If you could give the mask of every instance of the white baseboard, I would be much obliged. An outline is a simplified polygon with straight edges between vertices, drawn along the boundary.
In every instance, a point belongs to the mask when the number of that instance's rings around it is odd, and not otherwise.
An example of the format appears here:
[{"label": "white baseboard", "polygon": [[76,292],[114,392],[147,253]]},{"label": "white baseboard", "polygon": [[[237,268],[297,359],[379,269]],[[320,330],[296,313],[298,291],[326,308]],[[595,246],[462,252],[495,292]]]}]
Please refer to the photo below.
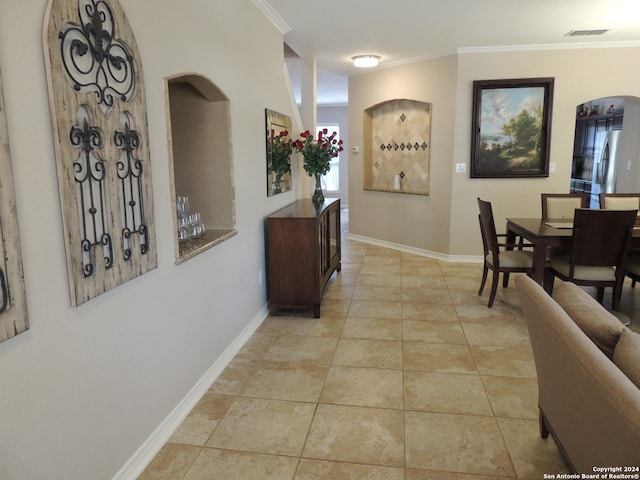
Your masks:
[{"label": "white baseboard", "polygon": [[384,247],[430,258],[455,263],[483,263],[483,256],[461,255],[448,255],[440,253],[408,246],[380,240],[353,234],[348,234],[348,239],[361,242]]},{"label": "white baseboard", "polygon": [[[254,317],[245,328],[198,381],[182,400],[136,451],[111,480],[136,480],[166,443],[209,388],[257,329],[268,315],[268,308],[266,304]],[[348,234],[348,239],[444,261],[455,262],[482,263],[482,256],[458,255],[453,256],[393,243],[353,234]]]},{"label": "white baseboard", "polygon": [[165,444],[213,383],[253,334],[268,315],[268,309],[266,304],[254,317],[246,327],[221,355],[186,395],[182,400],[164,420],[144,442],[117,473],[112,480],[136,480],[146,467]]}]

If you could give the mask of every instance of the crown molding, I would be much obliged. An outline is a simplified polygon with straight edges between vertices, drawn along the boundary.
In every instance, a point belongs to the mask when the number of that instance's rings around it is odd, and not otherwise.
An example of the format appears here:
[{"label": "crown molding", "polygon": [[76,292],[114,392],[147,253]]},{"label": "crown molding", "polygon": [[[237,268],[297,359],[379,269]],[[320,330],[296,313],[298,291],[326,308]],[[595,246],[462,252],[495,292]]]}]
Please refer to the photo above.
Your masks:
[{"label": "crown molding", "polygon": [[450,51],[441,51],[422,55],[411,57],[406,58],[379,64],[379,67],[392,67],[424,61],[434,60],[436,59],[453,55],[458,52],[452,50]]},{"label": "crown molding", "polygon": [[[373,70],[379,70],[431,60],[458,54],[458,55],[480,53],[499,53],[523,51],[538,51],[561,50],[587,49],[606,48],[627,48],[640,47],[640,41],[626,41],[622,42],[577,42],[558,44],[509,45],[485,47],[460,47],[454,50],[438,52],[381,63]],[[358,72],[349,74],[353,76],[361,74],[371,73],[371,71]]]},{"label": "crown molding", "polygon": [[251,0],[252,2],[263,14],[281,33],[283,35],[284,35],[292,30],[288,25],[269,3],[265,0]]},{"label": "crown molding", "polygon": [[565,50],[578,49],[613,48],[621,48],[640,47],[640,41],[622,41],[618,42],[613,41],[609,42],[579,42],[552,44],[513,45],[507,46],[479,47],[461,47],[457,49],[457,54],[474,53],[493,53],[519,51]]}]

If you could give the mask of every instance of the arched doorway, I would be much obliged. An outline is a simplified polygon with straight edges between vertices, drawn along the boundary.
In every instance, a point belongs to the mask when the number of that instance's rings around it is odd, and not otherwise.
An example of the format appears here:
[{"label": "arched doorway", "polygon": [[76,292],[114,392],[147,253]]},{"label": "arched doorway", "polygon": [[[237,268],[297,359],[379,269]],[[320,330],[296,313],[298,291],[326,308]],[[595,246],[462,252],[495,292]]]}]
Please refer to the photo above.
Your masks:
[{"label": "arched doorway", "polygon": [[599,192],[618,193],[640,192],[640,98],[624,96],[612,96],[587,101],[576,107],[576,120],[572,169],[571,174],[571,192],[580,192],[590,195],[590,208],[599,208]]}]

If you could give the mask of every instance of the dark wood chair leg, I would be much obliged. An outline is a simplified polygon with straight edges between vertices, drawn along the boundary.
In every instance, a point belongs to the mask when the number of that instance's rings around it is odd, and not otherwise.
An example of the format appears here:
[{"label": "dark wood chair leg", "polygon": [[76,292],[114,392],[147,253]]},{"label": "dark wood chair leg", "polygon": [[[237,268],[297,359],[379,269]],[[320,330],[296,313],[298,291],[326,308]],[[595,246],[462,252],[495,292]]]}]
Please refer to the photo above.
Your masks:
[{"label": "dark wood chair leg", "polygon": [[621,300],[622,292],[624,283],[624,279],[623,277],[622,281],[613,288],[612,297],[612,310],[618,310]]},{"label": "dark wood chair leg", "polygon": [[503,272],[503,288],[507,288],[508,287],[509,277],[509,272],[505,272],[504,274]]},{"label": "dark wood chair leg", "polygon": [[596,292],[596,297],[597,301],[601,304],[603,303],[604,295],[604,287],[597,287]]},{"label": "dark wood chair leg", "polygon": [[499,278],[499,272],[495,270],[494,269],[493,273],[491,289],[488,305],[489,309],[493,305],[497,291],[498,284]]},{"label": "dark wood chair leg", "polygon": [[542,410],[539,410],[539,424],[540,434],[541,438],[546,439],[549,435],[549,431],[547,427],[545,418],[543,413]]},{"label": "dark wood chair leg", "polygon": [[483,273],[480,287],[478,293],[478,295],[482,295],[486,282],[488,273],[488,267],[486,263],[485,263],[483,267]]},{"label": "dark wood chair leg", "polygon": [[550,295],[552,295],[553,291],[555,276],[551,270],[552,269],[545,269],[544,275],[543,286],[544,290]]}]

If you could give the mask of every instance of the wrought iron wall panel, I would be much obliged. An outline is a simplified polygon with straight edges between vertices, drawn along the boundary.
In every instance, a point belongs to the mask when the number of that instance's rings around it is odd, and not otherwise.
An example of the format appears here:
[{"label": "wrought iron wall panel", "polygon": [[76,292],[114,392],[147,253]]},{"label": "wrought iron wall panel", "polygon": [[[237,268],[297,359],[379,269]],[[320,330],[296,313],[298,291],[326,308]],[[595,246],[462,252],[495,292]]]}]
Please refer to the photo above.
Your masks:
[{"label": "wrought iron wall panel", "polygon": [[73,305],[78,305],[156,267],[155,234],[145,98],[140,57],[134,37],[122,8],[116,0],[49,0],[45,21],[44,47],[65,239],[71,300]]},{"label": "wrought iron wall panel", "polygon": [[19,234],[17,219],[17,213],[14,194],[13,180],[6,120],[2,90],[2,82],[0,77],[0,342],[4,341],[26,331],[29,327]]}]

